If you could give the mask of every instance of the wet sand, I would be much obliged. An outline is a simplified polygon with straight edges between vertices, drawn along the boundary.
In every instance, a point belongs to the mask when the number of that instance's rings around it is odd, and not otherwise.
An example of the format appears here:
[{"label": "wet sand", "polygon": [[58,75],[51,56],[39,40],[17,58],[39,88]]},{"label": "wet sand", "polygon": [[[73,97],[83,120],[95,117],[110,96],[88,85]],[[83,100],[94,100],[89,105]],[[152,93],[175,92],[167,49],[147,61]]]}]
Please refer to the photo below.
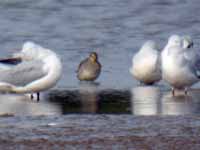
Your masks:
[{"label": "wet sand", "polygon": [[143,116],[121,115],[77,115],[55,116],[18,116],[6,115],[0,117],[0,149],[8,150],[13,149],[22,149],[27,150],[38,149],[42,150],[61,149],[103,149],[107,150],[111,149],[115,149],[119,150],[128,149],[149,150],[153,149],[172,150],[186,150],[190,149],[194,150],[198,150],[200,145],[200,116],[192,116],[188,115],[184,116]]}]

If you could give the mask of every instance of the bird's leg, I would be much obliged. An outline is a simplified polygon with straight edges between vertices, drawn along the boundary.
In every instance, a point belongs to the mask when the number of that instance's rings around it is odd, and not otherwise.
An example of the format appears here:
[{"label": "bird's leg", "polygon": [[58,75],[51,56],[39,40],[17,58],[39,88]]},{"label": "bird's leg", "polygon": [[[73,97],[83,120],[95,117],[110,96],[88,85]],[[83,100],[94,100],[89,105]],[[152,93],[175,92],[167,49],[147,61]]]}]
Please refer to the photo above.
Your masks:
[{"label": "bird's leg", "polygon": [[188,89],[187,86],[184,90],[185,95],[189,94],[188,93]]},{"label": "bird's leg", "polygon": [[32,92],[30,96],[31,100],[35,99],[34,98],[34,96]]},{"label": "bird's leg", "polygon": [[172,89],[172,95],[175,96],[175,90],[172,86],[171,91]]},{"label": "bird's leg", "polygon": [[37,92],[37,102],[39,102],[40,98],[40,94],[41,93]]}]

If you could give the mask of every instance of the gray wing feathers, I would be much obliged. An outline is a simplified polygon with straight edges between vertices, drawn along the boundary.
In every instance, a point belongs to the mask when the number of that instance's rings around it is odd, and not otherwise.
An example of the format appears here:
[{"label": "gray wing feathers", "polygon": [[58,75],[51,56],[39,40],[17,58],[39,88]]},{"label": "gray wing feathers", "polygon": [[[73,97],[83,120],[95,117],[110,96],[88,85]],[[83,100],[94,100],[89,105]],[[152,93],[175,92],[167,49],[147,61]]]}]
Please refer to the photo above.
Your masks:
[{"label": "gray wing feathers", "polygon": [[0,82],[4,82],[15,85],[16,86],[24,86],[29,83],[42,77],[46,74],[43,69],[43,62],[41,61],[29,61],[27,62],[23,62],[15,66],[11,67],[8,69],[0,70]]},{"label": "gray wing feathers", "polygon": [[200,78],[200,59],[196,59],[195,63],[193,68],[195,73],[198,78]]},{"label": "gray wing feathers", "polygon": [[82,61],[81,62],[78,67],[77,71],[78,73],[81,69],[82,71],[82,69],[84,65],[84,64],[88,62],[88,58]]}]

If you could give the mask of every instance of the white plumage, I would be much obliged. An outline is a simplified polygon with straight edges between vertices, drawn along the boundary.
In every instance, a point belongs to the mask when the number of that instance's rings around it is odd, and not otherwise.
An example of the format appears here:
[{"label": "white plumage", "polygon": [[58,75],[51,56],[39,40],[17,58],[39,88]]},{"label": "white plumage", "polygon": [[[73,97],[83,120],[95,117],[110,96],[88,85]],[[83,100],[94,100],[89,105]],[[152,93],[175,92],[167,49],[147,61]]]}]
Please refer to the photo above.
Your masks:
[{"label": "white plumage", "polygon": [[148,84],[152,84],[160,80],[161,79],[161,75],[160,64],[161,66],[160,58],[160,54],[154,41],[149,41],[145,42],[141,49],[133,56],[132,62],[132,66],[130,69],[130,73],[138,80],[143,83]]},{"label": "white plumage", "polygon": [[181,89],[185,89],[186,93],[188,88],[198,81],[199,81],[197,74],[197,72],[199,68],[197,65],[197,64],[199,60],[194,57],[191,55],[189,56],[188,54],[192,52],[192,50],[188,50],[182,45],[182,41],[183,42],[181,37],[177,35],[172,35],[169,39],[167,44],[164,49],[162,53],[162,67],[163,79],[169,83],[172,86],[173,90],[173,95],[174,93],[174,88]]},{"label": "white plumage", "polygon": [[48,49],[42,47],[32,42],[26,42],[23,46],[22,50],[20,52],[13,55],[13,58],[19,58],[23,61],[22,62],[16,65],[10,65],[3,63],[2,64],[0,59],[1,66],[0,64],[0,89],[8,91],[6,92],[25,93],[33,93],[43,91],[48,89],[54,86],[60,78],[62,70],[62,67],[60,59],[55,52],[52,51]]}]

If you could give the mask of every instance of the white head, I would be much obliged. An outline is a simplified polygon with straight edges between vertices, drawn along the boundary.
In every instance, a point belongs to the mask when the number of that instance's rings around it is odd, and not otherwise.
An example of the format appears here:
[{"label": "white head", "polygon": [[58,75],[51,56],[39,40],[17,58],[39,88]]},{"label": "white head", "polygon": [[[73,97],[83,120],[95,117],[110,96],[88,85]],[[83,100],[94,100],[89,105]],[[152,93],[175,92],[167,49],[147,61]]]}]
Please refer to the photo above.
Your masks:
[{"label": "white head", "polygon": [[169,37],[167,45],[169,47],[176,46],[180,47],[181,45],[181,37],[178,35],[173,35]]},{"label": "white head", "polygon": [[21,52],[25,55],[25,59],[33,59],[37,57],[38,56],[37,45],[33,42],[27,41],[29,42],[25,42],[22,48],[22,51]]},{"label": "white head", "polygon": [[27,42],[26,41],[22,47],[22,48],[21,52],[14,54],[14,57],[20,57],[24,60],[42,59],[44,58],[51,53],[51,51],[42,47],[38,45],[33,42],[28,41]]},{"label": "white head", "polygon": [[22,51],[25,52],[28,50],[32,50],[35,49],[36,44],[34,42],[28,41],[24,43],[22,47]]},{"label": "white head", "polygon": [[19,52],[13,54],[14,59],[15,58],[19,58],[23,60],[32,60],[36,58],[37,54],[37,50],[34,49],[36,49],[35,47],[35,43],[31,42],[25,42],[23,46],[22,45],[22,50]]},{"label": "white head", "polygon": [[155,50],[158,50],[158,46],[157,45],[154,41],[150,40],[149,40],[145,42],[141,49],[142,50],[153,50],[151,49]]},{"label": "white head", "polygon": [[183,44],[182,42],[183,45],[181,46],[185,49],[187,49],[193,47],[193,41],[191,37],[189,36],[183,36],[182,39]]}]

